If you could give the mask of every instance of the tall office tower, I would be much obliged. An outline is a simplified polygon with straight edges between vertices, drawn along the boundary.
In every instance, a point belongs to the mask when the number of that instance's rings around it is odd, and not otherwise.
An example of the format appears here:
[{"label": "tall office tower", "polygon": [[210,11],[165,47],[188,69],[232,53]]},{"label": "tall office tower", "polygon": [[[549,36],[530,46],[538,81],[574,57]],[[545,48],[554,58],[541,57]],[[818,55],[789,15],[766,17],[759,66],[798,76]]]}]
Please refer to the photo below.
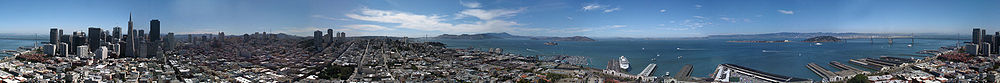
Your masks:
[{"label": "tall office tower", "polygon": [[130,14],[127,28],[127,33],[128,37],[125,44],[124,51],[125,51],[124,56],[130,57],[134,57],[135,51],[135,39],[137,35],[134,28],[133,29],[133,24],[131,12]]},{"label": "tall office tower", "polygon": [[991,42],[992,46],[989,47],[993,48],[995,48],[991,50],[993,51],[992,54],[1000,54],[1000,32],[995,32],[993,39],[993,42]]},{"label": "tall office tower", "polygon": [[135,53],[137,57],[145,57],[149,49],[145,47],[149,47],[147,39],[148,37],[144,30],[138,30],[136,38],[136,45],[137,53]]},{"label": "tall office tower", "polygon": [[[86,34],[83,32],[74,32],[73,36],[72,37],[73,46],[72,44],[70,47],[75,47],[84,46],[86,43]],[[69,52],[74,53],[81,53],[78,51],[82,51],[78,49],[74,49]],[[79,55],[81,54],[77,54],[75,55]]]},{"label": "tall office tower", "polygon": [[979,44],[980,43],[982,39],[982,35],[981,35],[983,32],[982,33],[980,28],[974,28],[973,31],[973,36],[972,40],[973,39],[971,42],[975,44]]},{"label": "tall office tower", "polygon": [[194,37],[190,34],[188,34],[188,38],[189,38],[188,42],[190,43],[194,43]]},{"label": "tall office tower", "polygon": [[225,40],[226,36],[225,38],[226,34],[225,36],[224,32],[219,32],[219,40]]},{"label": "tall office tower", "polygon": [[166,37],[164,38],[165,46],[163,46],[163,48],[165,51],[170,50],[171,50],[175,47],[176,41],[175,36],[174,38],[174,33],[167,33]]},{"label": "tall office tower", "polygon": [[321,52],[323,48],[322,47],[323,45],[322,44],[323,42],[322,37],[323,39],[322,34],[323,36],[322,31],[317,30],[317,31],[314,32],[314,45],[312,46],[315,46],[317,52]]},{"label": "tall office tower", "polygon": [[[120,37],[122,38],[121,39],[126,41],[119,42],[124,46],[121,46],[119,49],[121,50],[117,58],[130,57],[134,54],[132,54],[134,50],[135,49],[130,49],[130,47],[129,47],[131,43],[126,40],[130,40],[133,38],[129,37],[132,35],[124,35]],[[128,31],[126,32],[130,32],[132,31]]]},{"label": "tall office tower", "polygon": [[108,42],[113,41],[111,40],[115,37],[112,37],[108,30],[104,30],[101,35],[102,39],[103,39],[101,43],[103,44],[101,45],[111,45],[109,44],[105,44]]},{"label": "tall office tower", "polygon": [[150,26],[149,41],[151,41],[147,43],[149,43],[149,54],[153,56],[157,57],[162,54],[160,50],[162,50],[160,46],[162,43],[160,35],[160,21],[156,19],[150,21]]},{"label": "tall office tower", "polygon": [[121,31],[121,27],[114,27],[111,36],[112,34],[112,36],[115,40],[113,41],[117,41],[121,39],[121,34],[122,36]]},{"label": "tall office tower", "polygon": [[328,39],[326,40],[329,44],[329,42],[333,42],[334,40],[334,36],[335,38],[334,34],[336,34],[333,29],[328,29],[327,31],[327,35],[325,35],[325,39]]},{"label": "tall office tower", "polygon": [[64,57],[68,55],[69,54],[68,51],[69,48],[67,43],[59,43],[57,47],[55,47],[59,49],[57,49],[57,53],[55,54],[57,54]]},{"label": "tall office tower", "polygon": [[88,29],[88,46],[91,46],[87,49],[91,49],[88,51],[93,51],[98,49],[98,47],[100,47],[102,43],[102,40],[101,42],[103,36],[101,35],[102,33],[100,28],[96,28],[92,27]]},{"label": "tall office tower", "polygon": [[152,41],[159,41],[160,39],[160,21],[155,19],[153,20],[151,20],[150,23],[149,40]]},{"label": "tall office tower", "polygon": [[50,36],[49,43],[52,44],[58,44],[59,42],[59,38],[60,34],[58,34],[59,30],[57,28],[54,28],[50,29]]},{"label": "tall office tower", "polygon": [[137,34],[138,34],[136,37],[136,41],[138,42],[142,42],[146,41],[148,37],[145,32],[144,30],[138,30]]}]

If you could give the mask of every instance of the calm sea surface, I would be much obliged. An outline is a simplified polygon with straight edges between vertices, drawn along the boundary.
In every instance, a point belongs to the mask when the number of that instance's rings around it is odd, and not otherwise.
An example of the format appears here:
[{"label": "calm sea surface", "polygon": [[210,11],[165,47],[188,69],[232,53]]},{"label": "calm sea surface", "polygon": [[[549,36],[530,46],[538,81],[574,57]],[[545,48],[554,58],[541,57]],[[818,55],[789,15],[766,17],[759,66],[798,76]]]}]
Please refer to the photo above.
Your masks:
[{"label": "calm sea surface", "polygon": [[[954,46],[957,40],[915,39],[916,43],[911,47],[907,47],[911,39],[895,39],[895,44],[889,44],[887,39],[875,39],[873,44],[869,39],[850,39],[843,42],[827,42],[817,46],[815,43],[801,42],[775,43],[739,43],[725,42],[732,40],[786,40],[784,39],[712,39],[690,40],[647,40],[625,39],[599,39],[593,42],[560,42],[555,46],[543,45],[549,41],[500,39],[490,40],[464,40],[442,39],[418,39],[418,41],[432,41],[446,43],[448,48],[465,48],[472,47],[483,50],[487,48],[503,48],[505,52],[526,55],[550,55],[559,54],[575,56],[586,56],[590,58],[589,67],[604,69],[607,61],[623,56],[627,57],[631,63],[631,74],[637,74],[650,63],[654,63],[658,65],[653,74],[660,77],[669,71],[676,75],[684,64],[691,64],[695,67],[691,75],[701,77],[706,77],[713,72],[715,67],[720,64],[726,63],[739,65],[770,73],[816,80],[822,79],[806,68],[806,63],[816,63],[832,71],[839,71],[827,64],[831,61],[836,61],[857,67],[864,68],[849,63],[848,59],[875,58],[882,56],[888,56],[919,59],[931,55],[914,53],[920,50],[932,50],[944,46]],[[799,41],[805,39],[786,39],[793,41]]]},{"label": "calm sea surface", "polygon": [[[35,42],[48,41],[46,40],[14,40],[4,39],[0,39],[0,50],[14,50],[18,48],[18,47],[25,46],[32,46]],[[4,54],[0,54],[0,56],[10,56],[5,54]]]}]

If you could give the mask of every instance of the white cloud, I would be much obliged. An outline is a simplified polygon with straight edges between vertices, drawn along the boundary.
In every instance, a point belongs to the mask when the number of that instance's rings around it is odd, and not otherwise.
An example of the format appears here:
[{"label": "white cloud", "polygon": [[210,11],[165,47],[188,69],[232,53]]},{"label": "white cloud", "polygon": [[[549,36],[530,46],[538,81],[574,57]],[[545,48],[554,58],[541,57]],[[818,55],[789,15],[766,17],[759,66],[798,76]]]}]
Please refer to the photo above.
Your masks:
[{"label": "white cloud", "polygon": [[619,7],[615,7],[617,8],[606,9],[602,12],[607,13],[619,10],[621,9]]},{"label": "white cloud", "polygon": [[351,29],[360,30],[370,31],[387,30],[394,30],[396,29],[388,28],[383,26],[375,25],[361,24],[357,24],[359,25],[350,25],[340,26],[342,27],[346,27]]},{"label": "white cloud", "polygon": [[700,16],[692,16],[692,17],[702,19],[706,17]]},{"label": "white cloud", "polygon": [[662,13],[667,11],[665,10],[667,9],[662,9],[658,11]]},{"label": "white cloud", "polygon": [[310,17],[323,19],[332,20],[339,20],[346,21],[350,19],[341,18],[338,18],[330,17],[322,15],[313,15]]},{"label": "white cloud", "polygon": [[776,10],[779,12],[783,14],[787,14],[791,15],[794,14],[794,11],[786,10]]},{"label": "white cloud", "polygon": [[[403,12],[380,10],[368,9],[361,9],[359,14],[346,14],[347,17],[359,20],[378,22],[387,23],[396,23],[400,25],[394,27],[400,28],[404,28],[427,31],[439,31],[448,33],[463,32],[501,32],[517,30],[519,29],[513,26],[522,25],[516,22],[500,20],[490,20],[478,21],[474,23],[464,24],[459,24],[445,23],[442,21],[448,21],[448,19],[442,19],[442,16],[432,15],[422,15],[414,14]],[[488,18],[486,17],[479,17],[482,18]]]},{"label": "white cloud", "polygon": [[569,20],[573,20],[575,18],[571,17],[565,17]]},{"label": "white cloud", "polygon": [[581,8],[584,10],[592,10],[600,8],[602,8],[604,7],[598,4],[589,4]]},{"label": "white cloud", "polygon": [[703,5],[697,4],[693,6],[697,8],[695,9],[699,9],[704,6],[701,6]]},{"label": "white cloud", "polygon": [[460,4],[463,6],[470,8],[478,8],[482,7],[481,4],[482,3],[474,2],[464,2],[460,1]]},{"label": "white cloud", "polygon": [[722,17],[718,18],[724,21],[731,22],[736,22],[736,19],[734,18]]},{"label": "white cloud", "polygon": [[612,25],[607,27],[611,28],[616,28],[627,27],[627,25]]},{"label": "white cloud", "polygon": [[502,17],[513,16],[517,13],[519,13],[525,10],[526,9],[523,8],[515,10],[501,9],[488,10],[478,9],[470,9],[461,11],[460,13],[464,15],[467,15],[476,17],[482,20],[490,20],[496,17]]}]

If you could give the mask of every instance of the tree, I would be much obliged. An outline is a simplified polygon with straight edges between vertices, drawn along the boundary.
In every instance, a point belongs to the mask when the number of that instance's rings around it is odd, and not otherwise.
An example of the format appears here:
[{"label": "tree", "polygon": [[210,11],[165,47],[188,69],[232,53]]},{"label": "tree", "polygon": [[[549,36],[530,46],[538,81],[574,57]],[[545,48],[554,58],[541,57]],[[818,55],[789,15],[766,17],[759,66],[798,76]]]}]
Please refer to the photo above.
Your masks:
[{"label": "tree", "polygon": [[856,75],[847,81],[847,83],[869,83],[871,82],[866,79],[869,78],[865,75],[859,74],[857,75]]}]

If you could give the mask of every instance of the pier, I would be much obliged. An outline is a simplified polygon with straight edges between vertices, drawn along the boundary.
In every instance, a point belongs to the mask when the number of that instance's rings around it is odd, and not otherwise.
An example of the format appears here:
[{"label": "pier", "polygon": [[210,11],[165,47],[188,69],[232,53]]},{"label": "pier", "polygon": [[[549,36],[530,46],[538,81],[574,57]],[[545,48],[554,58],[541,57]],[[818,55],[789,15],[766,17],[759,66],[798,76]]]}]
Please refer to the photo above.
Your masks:
[{"label": "pier", "polygon": [[876,64],[868,62],[863,59],[850,59],[850,61],[856,64],[861,65],[866,68],[874,70],[879,70],[883,67],[886,65],[884,65]]},{"label": "pier", "polygon": [[677,73],[676,76],[673,77],[689,77],[691,73],[692,69],[693,66],[691,64],[687,64],[681,68],[680,72]]},{"label": "pier", "polygon": [[833,72],[828,70],[827,70],[821,67],[814,63],[808,63],[806,67],[810,69],[812,71],[818,75],[823,78],[828,78],[837,76],[838,75]]},{"label": "pier", "polygon": [[645,68],[644,68],[642,72],[639,73],[639,76],[650,76],[650,75],[655,68],[656,66],[656,64],[650,64]]},{"label": "pier", "polygon": [[834,67],[843,71],[844,70],[850,70],[863,71],[863,70],[852,67],[841,63],[835,61],[831,61],[830,64],[831,65]]}]

